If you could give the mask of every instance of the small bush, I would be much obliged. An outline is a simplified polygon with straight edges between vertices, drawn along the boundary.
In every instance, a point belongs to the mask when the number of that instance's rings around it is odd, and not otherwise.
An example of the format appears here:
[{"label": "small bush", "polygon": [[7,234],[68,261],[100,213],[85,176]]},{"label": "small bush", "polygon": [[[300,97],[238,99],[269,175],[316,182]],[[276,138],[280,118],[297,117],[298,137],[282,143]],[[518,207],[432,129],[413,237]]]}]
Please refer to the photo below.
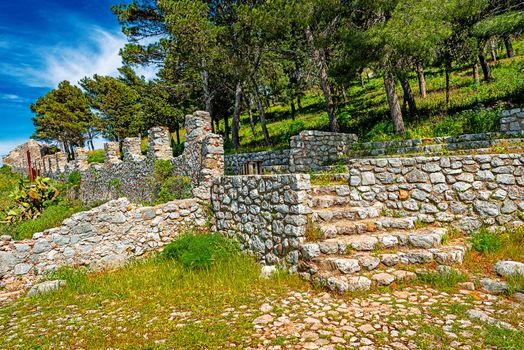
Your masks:
[{"label": "small bush", "polygon": [[486,229],[481,230],[472,234],[471,241],[473,249],[478,252],[483,254],[496,252],[500,249],[502,245],[502,241],[499,233],[491,232]]},{"label": "small bush", "polygon": [[172,176],[174,170],[174,166],[171,161],[167,160],[159,160],[155,161],[154,166],[153,175],[157,183],[161,183],[168,179],[168,178]]},{"label": "small bush", "polygon": [[105,159],[105,154],[104,150],[94,150],[88,152],[88,163],[104,163]]},{"label": "small bush", "polygon": [[163,258],[172,259],[181,263],[186,267],[192,269],[199,269],[208,268],[225,260],[233,255],[238,253],[238,249],[234,243],[219,234],[206,234],[198,235],[190,233],[186,233],[165,247],[161,255]]},{"label": "small bush", "polygon": [[70,188],[75,188],[73,189],[79,188],[79,187],[81,183],[81,175],[79,171],[77,169],[69,174],[67,181],[67,186]]},{"label": "small bush", "polygon": [[192,182],[189,177],[181,176],[173,176],[165,180],[161,185],[159,191],[155,200],[154,205],[165,203],[175,200],[192,198]]}]

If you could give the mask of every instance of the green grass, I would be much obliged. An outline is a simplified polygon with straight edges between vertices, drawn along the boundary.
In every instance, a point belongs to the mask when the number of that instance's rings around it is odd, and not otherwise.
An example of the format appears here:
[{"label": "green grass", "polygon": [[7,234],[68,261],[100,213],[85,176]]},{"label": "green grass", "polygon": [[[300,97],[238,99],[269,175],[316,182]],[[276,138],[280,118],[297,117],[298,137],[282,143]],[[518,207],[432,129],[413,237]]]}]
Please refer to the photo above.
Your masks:
[{"label": "green grass", "polygon": [[6,208],[12,205],[12,201],[9,195],[12,191],[18,187],[18,183],[21,178],[19,175],[11,173],[10,167],[4,166],[0,168],[0,208]]},{"label": "green grass", "polygon": [[28,220],[17,224],[9,225],[0,225],[0,234],[4,234],[12,236],[16,240],[27,239],[31,238],[34,233],[41,232],[47,229],[60,226],[63,221],[75,213],[85,210],[85,206],[78,202],[64,201],[45,209],[41,216],[33,220]]},{"label": "green grass", "polygon": [[88,154],[88,163],[104,163],[105,157],[105,151],[101,149],[97,150],[89,151]]},{"label": "green grass", "polygon": [[[253,331],[253,319],[260,315],[258,309],[267,295],[284,295],[291,290],[299,291],[307,289],[307,285],[296,277],[283,273],[277,274],[270,279],[260,279],[260,266],[249,256],[234,254],[204,269],[192,269],[175,260],[154,258],[133,263],[118,270],[87,274],[79,270],[61,270],[51,277],[67,279],[67,286],[58,292],[26,299],[0,308],[0,328],[14,322],[24,326],[13,339],[7,331],[0,332],[0,343],[7,348],[12,348],[17,344],[26,349],[82,348],[87,349],[113,348],[126,349],[186,349],[227,348],[232,343],[241,344],[242,340],[250,337]],[[227,312],[228,308],[236,308],[238,315],[234,317]]]},{"label": "green grass", "polygon": [[439,290],[450,291],[455,290],[458,284],[462,282],[466,282],[468,279],[466,275],[461,272],[452,269],[442,272],[436,271],[422,273],[417,276],[417,282],[429,285]]},{"label": "green grass", "polygon": [[472,251],[467,252],[464,260],[463,267],[475,274],[493,274],[492,268],[497,261],[506,260],[523,261],[524,257],[524,226],[504,229],[493,232],[483,229],[476,232],[471,235]]},{"label": "green grass", "polygon": [[[488,83],[482,81],[477,85],[474,80],[469,66],[455,66],[451,76],[451,107],[447,111],[445,100],[445,75],[442,69],[432,68],[426,71],[428,97],[424,99],[419,96],[417,79],[415,73],[410,76],[411,87],[414,92],[419,112],[418,118],[405,117],[407,132],[404,138],[421,138],[493,131],[497,131],[499,110],[509,101],[518,104],[524,104],[524,76],[521,72],[524,67],[524,39],[514,40],[516,57],[512,59],[501,58],[496,64],[491,63],[494,80]],[[321,92],[313,89],[302,100],[302,108],[298,112],[295,121],[291,120],[291,109],[289,105],[279,104],[267,108],[267,125],[273,146],[265,146],[260,124],[257,117],[256,136],[252,134],[247,114],[242,115],[240,135],[242,148],[235,150],[231,149],[230,145],[226,145],[227,153],[260,151],[271,149],[280,149],[289,147],[289,138],[306,129],[328,130],[328,119]],[[339,102],[337,113],[342,132],[354,133],[358,135],[361,141],[389,140],[402,138],[393,133],[393,127],[390,120],[382,79],[378,76],[365,81],[364,88],[356,81],[348,89],[348,103]],[[480,107],[491,107],[494,111],[466,111]],[[399,96],[402,100],[402,91],[398,85]],[[222,121],[221,129],[223,133],[224,126]]]}]

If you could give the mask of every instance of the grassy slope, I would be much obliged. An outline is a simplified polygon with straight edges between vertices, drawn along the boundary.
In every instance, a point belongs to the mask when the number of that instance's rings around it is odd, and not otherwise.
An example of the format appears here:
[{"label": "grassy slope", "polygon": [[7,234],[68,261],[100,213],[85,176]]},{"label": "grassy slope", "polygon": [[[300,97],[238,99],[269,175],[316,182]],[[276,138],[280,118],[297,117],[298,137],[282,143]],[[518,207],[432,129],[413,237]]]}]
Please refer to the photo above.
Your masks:
[{"label": "grassy slope", "polygon": [[[252,319],[257,316],[247,313],[236,319],[222,315],[229,308],[238,308],[244,305],[254,306],[262,304],[265,295],[283,295],[291,289],[298,291],[306,289],[307,285],[296,277],[285,274],[267,280],[259,278],[260,267],[252,258],[244,256],[233,256],[228,260],[209,269],[189,270],[172,261],[151,259],[133,264],[119,270],[90,275],[64,270],[59,277],[68,279],[68,286],[61,292],[22,301],[16,304],[0,308],[0,327],[5,326],[15,318],[19,320],[32,318],[31,327],[26,329],[20,337],[8,340],[9,334],[0,332],[0,343],[10,347],[17,343],[23,344],[22,348],[56,349],[58,344],[63,348],[78,348],[99,349],[104,348],[135,349],[139,348],[150,349],[192,349],[221,348],[241,340],[252,332]],[[165,339],[165,343],[154,345],[153,340]],[[88,327],[78,326],[88,320]],[[35,307],[40,311],[35,314]]]},{"label": "grassy slope", "polygon": [[[6,348],[45,349],[68,348],[98,349],[105,348],[134,349],[209,349],[257,347],[262,345],[255,335],[253,320],[262,314],[260,307],[263,303],[288,296],[292,293],[306,291],[315,298],[317,293],[307,283],[287,274],[279,274],[267,280],[259,278],[260,266],[250,257],[233,255],[207,269],[189,270],[177,262],[154,258],[133,263],[121,269],[89,274],[76,270],[60,270],[53,277],[67,280],[67,286],[60,291],[31,298],[22,298],[18,302],[0,306],[0,341]],[[524,333],[501,330],[480,323],[468,328],[476,339],[479,349],[484,349],[491,345],[498,348],[513,349],[524,340]],[[477,299],[471,296],[467,302],[460,302],[450,294],[449,302],[433,304],[430,308],[436,317],[453,314],[463,320],[466,311],[476,307]],[[392,293],[395,289],[412,290],[401,286],[380,288],[380,293],[349,294],[330,301],[359,305],[361,299],[382,304],[380,297]],[[420,318],[423,323],[425,318],[410,310],[417,309],[427,313],[426,306],[427,293],[423,292],[424,299],[408,303],[409,314],[404,306],[388,319]],[[412,338],[417,342],[429,342],[423,348],[432,349],[435,339],[427,339],[426,334],[436,334],[445,343],[451,340],[444,334],[441,326],[435,325],[434,329],[421,328]],[[499,301],[491,303],[493,309],[502,312],[504,320],[516,324],[521,323],[519,309],[509,310],[512,306]],[[290,309],[285,304],[274,302],[273,315],[311,313],[319,311],[314,304],[306,304],[306,310]],[[448,277],[446,281],[436,280],[421,281],[439,290],[456,293],[456,284],[463,278],[455,278],[451,287]],[[297,337],[275,338],[274,344],[299,341]],[[274,331],[279,332],[300,321],[299,319]]]},{"label": "grassy slope", "polygon": [[[67,200],[46,208],[41,216],[34,220],[29,220],[13,225],[4,225],[0,224],[0,235],[5,234],[12,236],[15,239],[26,239],[31,238],[34,233],[43,231],[60,225],[62,221],[74,214],[86,208],[80,203]],[[0,221],[2,220],[1,211],[13,205],[13,202],[8,195],[16,188],[21,177],[12,173],[8,167],[2,167],[0,170]]]},{"label": "grassy slope", "polygon": [[[451,133],[465,133],[483,131],[497,123],[493,115],[488,116],[492,121],[491,125],[473,126],[463,121],[455,122],[454,114],[480,106],[498,107],[503,102],[512,101],[520,104],[524,103],[524,55],[524,40],[514,42],[515,52],[520,55],[511,60],[505,59],[503,54],[496,65],[491,65],[495,79],[489,83],[482,82],[479,86],[475,84],[469,67],[457,67],[451,75],[451,108],[449,112],[445,109],[445,76],[441,70],[431,69],[426,74],[428,97],[423,100],[418,94],[418,82],[415,75],[411,76],[410,82],[415,95],[420,114],[420,121],[406,119],[409,138],[440,136]],[[397,139],[392,130],[382,80],[378,77],[367,80],[364,88],[358,83],[353,84],[348,91],[349,102],[339,107],[338,118],[343,132],[357,133],[362,141],[370,140]],[[289,137],[305,129],[328,130],[328,121],[320,91],[310,93],[302,102],[302,109],[293,123],[290,117],[290,107],[286,105],[279,105],[268,108],[268,128],[273,144],[272,149],[288,147]],[[247,152],[268,149],[264,144],[260,124],[257,124],[257,137],[252,136],[247,115],[242,115],[240,135],[242,147],[238,152]],[[402,90],[398,87],[399,96],[402,97]],[[462,116],[458,119],[468,119],[470,116]]]}]

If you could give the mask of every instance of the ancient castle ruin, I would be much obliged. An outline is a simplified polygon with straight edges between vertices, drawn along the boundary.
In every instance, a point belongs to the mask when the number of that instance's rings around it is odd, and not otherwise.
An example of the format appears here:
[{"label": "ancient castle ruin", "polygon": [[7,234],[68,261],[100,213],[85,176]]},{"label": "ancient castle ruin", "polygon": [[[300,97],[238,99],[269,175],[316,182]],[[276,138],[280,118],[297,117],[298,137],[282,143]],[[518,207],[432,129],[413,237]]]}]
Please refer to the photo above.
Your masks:
[{"label": "ancient castle ruin", "polygon": [[[430,139],[360,144],[355,135],[309,131],[305,131],[291,139],[290,148],[282,151],[224,155],[222,138],[211,133],[210,115],[200,111],[186,118],[186,140],[184,153],[175,159],[172,155],[167,128],[152,128],[149,134],[149,149],[147,155],[140,154],[140,139],[126,139],[120,156],[118,144],[107,143],[105,164],[88,164],[86,151],[77,148],[76,160],[68,162],[64,154],[45,156],[35,164],[45,173],[55,177],[64,176],[78,169],[81,175],[80,196],[85,201],[100,199],[112,200],[97,208],[74,215],[59,227],[34,235],[32,240],[14,241],[4,236],[0,242],[0,278],[7,280],[21,276],[36,276],[61,265],[113,265],[162,247],[188,227],[210,223],[213,229],[235,239],[265,265],[280,265],[339,291],[367,289],[374,285],[387,285],[395,281],[413,278],[413,273],[405,266],[431,264],[448,265],[461,263],[466,248],[463,242],[448,239],[448,230],[474,231],[483,226],[493,227],[523,225],[524,218],[524,109],[504,111],[500,132]],[[169,160],[174,164],[175,174],[192,178],[194,199],[172,202],[155,207],[142,207],[131,203],[146,199],[150,190],[148,182],[155,159]],[[260,162],[267,175],[240,175],[244,164],[250,161]],[[118,178],[119,188],[110,185]],[[326,172],[310,175],[313,170]]]}]

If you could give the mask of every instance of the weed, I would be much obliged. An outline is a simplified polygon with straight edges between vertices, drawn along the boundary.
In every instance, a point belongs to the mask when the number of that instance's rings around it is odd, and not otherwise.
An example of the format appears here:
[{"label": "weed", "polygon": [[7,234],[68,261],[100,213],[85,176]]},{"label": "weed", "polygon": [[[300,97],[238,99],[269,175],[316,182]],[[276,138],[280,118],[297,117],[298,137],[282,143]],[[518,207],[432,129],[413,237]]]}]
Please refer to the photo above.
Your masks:
[{"label": "weed", "polygon": [[495,232],[491,232],[484,228],[479,231],[471,235],[471,240],[472,246],[474,250],[480,253],[492,253],[497,251],[502,247],[502,242],[499,235]]},{"label": "weed", "polygon": [[306,226],[305,237],[306,242],[315,242],[319,241],[322,237],[322,232],[318,223],[314,222],[309,218]]},{"label": "weed", "polygon": [[457,284],[462,282],[466,282],[468,279],[466,275],[456,270],[450,269],[451,270],[441,272],[437,271],[434,271],[422,273],[417,276],[417,281],[423,284],[428,284],[437,289],[442,290],[451,290],[455,288]]},{"label": "weed", "polygon": [[191,269],[197,269],[208,268],[213,265],[228,259],[231,255],[238,254],[238,247],[231,241],[219,234],[200,234],[186,233],[165,247],[162,253],[162,257],[180,262],[184,266]]},{"label": "weed", "polygon": [[104,163],[105,159],[105,154],[104,150],[94,150],[88,152],[88,163]]}]

